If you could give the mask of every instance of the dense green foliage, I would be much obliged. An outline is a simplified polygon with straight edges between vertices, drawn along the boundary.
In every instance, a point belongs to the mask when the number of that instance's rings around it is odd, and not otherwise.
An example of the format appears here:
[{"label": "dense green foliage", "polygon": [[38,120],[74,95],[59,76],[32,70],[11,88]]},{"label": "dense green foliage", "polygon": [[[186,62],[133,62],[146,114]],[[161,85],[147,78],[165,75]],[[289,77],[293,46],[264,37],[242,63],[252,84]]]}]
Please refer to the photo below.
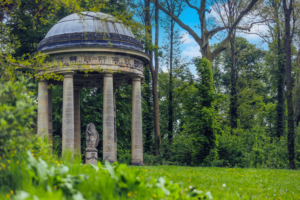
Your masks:
[{"label": "dense green foliage", "polygon": [[0,155],[4,155],[12,148],[18,151],[28,144],[27,137],[30,134],[36,132],[35,126],[35,110],[36,108],[32,97],[33,93],[28,90],[26,86],[20,81],[3,83],[0,78]]},{"label": "dense green foliage", "polygon": [[[9,82],[0,84],[1,104],[1,113],[5,114],[1,119],[1,133],[7,134],[1,136],[0,180],[0,195],[1,199],[15,199],[19,200],[44,199],[72,199],[76,200],[93,199],[172,199],[203,199],[211,196],[210,193],[204,193],[193,188],[188,191],[184,190],[180,183],[173,183],[169,179],[161,177],[157,179],[149,177],[146,181],[138,177],[144,175],[140,172],[131,170],[123,164],[110,165],[107,161],[104,166],[99,161],[97,166],[87,165],[82,165],[80,160],[73,160],[70,162],[67,155],[63,161],[50,155],[47,145],[41,141],[35,134],[30,134],[32,123],[34,119],[33,114],[35,107],[34,103],[27,92],[24,84],[20,82],[15,82],[15,85]],[[24,113],[29,113],[25,117]]]},{"label": "dense green foliage", "polygon": [[190,136],[192,140],[192,147],[193,151],[191,157],[192,155],[192,160],[191,164],[196,165],[203,163],[205,158],[209,155],[210,151],[214,149],[216,140],[216,131],[215,113],[214,104],[216,97],[215,92],[213,86],[213,76],[210,62],[206,58],[201,59],[196,59],[195,62],[198,78],[197,82],[192,85],[195,87],[195,91],[194,95],[189,97],[186,101],[186,105],[185,109],[188,111],[187,114],[192,117],[188,118],[184,125],[184,132]]},{"label": "dense green foliage", "polygon": [[[77,200],[86,199],[208,199],[212,196],[216,199],[287,199],[299,196],[299,173],[275,169],[287,169],[294,159],[296,167],[300,168],[300,152],[299,101],[300,75],[299,70],[300,50],[295,54],[296,46],[292,46],[290,58],[298,57],[292,61],[292,75],[289,81],[294,84],[294,99],[287,102],[287,96],[291,97],[291,84],[287,93],[285,67],[288,54],[284,48],[285,43],[284,30],[279,13],[283,14],[280,0],[268,1],[270,8],[278,11],[274,26],[270,26],[268,41],[268,49],[264,50],[241,37],[234,37],[234,56],[229,46],[218,54],[214,60],[209,61],[205,58],[195,58],[190,61],[181,57],[180,47],[182,40],[172,21],[172,32],[168,23],[164,26],[166,35],[163,47],[153,46],[146,38],[141,39],[158,57],[161,66],[157,78],[157,89],[159,105],[159,127],[161,131],[158,156],[155,151],[153,101],[153,94],[150,70],[152,63],[144,67],[144,78],[142,88],[144,165],[179,165],[175,166],[128,167],[124,164],[131,164],[131,85],[115,88],[116,106],[117,147],[118,163],[102,163],[103,93],[102,88],[84,88],[80,91],[81,113],[81,159],[61,158],[62,139],[62,86],[52,86],[53,139],[53,157],[50,153],[48,145],[36,136],[37,94],[37,72],[43,69],[44,55],[36,53],[37,44],[57,21],[71,13],[89,10],[109,13],[122,20],[127,25],[132,25],[132,29],[137,38],[141,38],[144,33],[141,28],[146,32],[152,27],[143,27],[131,20],[135,18],[130,9],[138,9],[140,4],[130,0],[51,0],[40,1],[26,0],[14,0],[0,3],[0,51],[0,199],[73,199]],[[93,122],[100,135],[98,148],[99,158],[98,166],[82,165],[86,143],[85,133],[87,124]],[[223,44],[219,43],[207,47],[215,50]],[[196,68],[196,74],[192,74],[190,70],[191,65]],[[62,77],[54,73],[48,76]],[[296,105],[294,109],[286,109],[292,105]],[[295,31],[295,37],[299,37],[299,33]],[[289,120],[289,130],[285,121]],[[265,171],[257,168],[270,168]],[[177,167],[182,165],[195,167]],[[146,10],[143,6],[142,13]]]},{"label": "dense green foliage", "polygon": [[145,136],[144,139],[145,140],[144,145],[144,151],[145,153],[149,153],[151,154],[154,149],[153,146],[153,137],[152,139],[153,131],[153,108],[152,110],[153,104],[151,98],[152,94],[150,85],[151,83],[150,71],[149,66],[146,66],[144,69],[145,83],[143,84],[142,97],[144,101],[143,105],[143,114],[142,112],[143,120],[143,132]]},{"label": "dense green foliage", "polygon": [[[277,74],[274,68],[273,61],[276,56],[273,50],[266,52],[259,49],[254,45],[249,43],[245,38],[237,37],[235,42],[237,53],[236,52],[237,88],[238,110],[238,128],[232,132],[230,126],[229,100],[230,96],[230,49],[226,50],[219,55],[212,65],[213,79],[213,86],[215,89],[215,101],[211,109],[211,113],[215,112],[215,147],[209,152],[208,156],[197,164],[207,166],[239,167],[288,168],[288,157],[286,132],[279,138],[276,137],[276,107],[277,103],[276,99],[276,87]],[[193,113],[197,106],[202,106],[202,103],[198,105],[196,103],[202,101],[194,97],[201,97],[201,93],[195,86],[201,78],[197,79],[193,81],[177,74],[174,79],[174,93],[175,133],[172,144],[163,138],[162,158],[164,163],[180,165],[192,165],[192,154],[202,147],[199,145],[194,145],[194,138],[196,134],[195,128],[191,128],[187,122],[194,122],[200,126],[201,122],[200,111]],[[159,78],[159,86],[162,134],[167,133],[166,126],[167,120],[166,118],[168,86],[168,74],[161,70]],[[300,152],[299,129],[296,129],[295,145],[296,162],[299,167],[300,162],[299,155]],[[189,73],[189,69],[186,68],[182,71],[176,71],[183,75]],[[199,112],[199,117],[195,117]],[[200,132],[203,130],[201,125]],[[190,132],[186,131],[190,128]]]}]

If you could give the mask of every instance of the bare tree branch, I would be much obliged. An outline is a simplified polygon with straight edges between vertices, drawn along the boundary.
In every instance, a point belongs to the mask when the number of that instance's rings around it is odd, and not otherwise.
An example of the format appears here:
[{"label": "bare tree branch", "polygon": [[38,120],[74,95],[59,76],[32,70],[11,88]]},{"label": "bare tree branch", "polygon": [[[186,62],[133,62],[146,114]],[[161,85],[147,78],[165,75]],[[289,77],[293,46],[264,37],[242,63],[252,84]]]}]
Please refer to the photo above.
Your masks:
[{"label": "bare tree branch", "polygon": [[189,0],[185,0],[189,7],[194,9],[199,12],[200,12],[200,9],[190,3]]},{"label": "bare tree branch", "polygon": [[[186,25],[177,17],[171,12],[167,10],[159,4],[158,6],[160,10],[161,10],[166,14],[172,17],[177,24],[184,29],[187,30],[190,35],[192,35],[198,44],[202,45],[204,43],[201,40],[201,38],[187,25]],[[155,0],[149,0],[154,4],[155,4]]]}]

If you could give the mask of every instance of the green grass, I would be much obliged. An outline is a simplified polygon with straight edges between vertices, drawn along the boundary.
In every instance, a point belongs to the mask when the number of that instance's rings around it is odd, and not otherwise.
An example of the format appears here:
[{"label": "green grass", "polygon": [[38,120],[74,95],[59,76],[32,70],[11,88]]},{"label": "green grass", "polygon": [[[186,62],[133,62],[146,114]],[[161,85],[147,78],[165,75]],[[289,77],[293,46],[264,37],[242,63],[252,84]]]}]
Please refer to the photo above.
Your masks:
[{"label": "green grass", "polygon": [[140,171],[139,175],[141,179],[145,179],[150,176],[153,177],[167,177],[174,182],[182,182],[185,189],[187,189],[191,186],[197,186],[198,189],[205,191],[210,191],[214,199],[261,199],[300,199],[300,170],[293,171],[289,170],[263,169],[251,169],[232,168],[200,167],[161,166],[153,166],[133,167],[133,166],[129,168],[134,171]]},{"label": "green grass", "polygon": [[[214,199],[231,200],[270,199],[274,200],[283,199],[296,199],[300,200],[300,170],[253,169],[204,167],[157,166],[139,166],[111,165],[107,163],[103,166],[99,161],[97,167],[88,165],[81,164],[79,159],[68,161],[63,161],[59,158],[53,157],[48,154],[45,148],[32,149],[27,146],[24,151],[9,150],[0,160],[0,199],[27,200],[34,200],[36,195],[40,200],[50,200],[55,199],[59,200],[68,199],[88,200],[99,199],[125,199],[147,200],[166,199],[170,200],[181,199],[198,199],[198,197],[210,196],[208,190]],[[19,198],[25,192],[28,198]],[[45,161],[41,160],[42,157]]]}]

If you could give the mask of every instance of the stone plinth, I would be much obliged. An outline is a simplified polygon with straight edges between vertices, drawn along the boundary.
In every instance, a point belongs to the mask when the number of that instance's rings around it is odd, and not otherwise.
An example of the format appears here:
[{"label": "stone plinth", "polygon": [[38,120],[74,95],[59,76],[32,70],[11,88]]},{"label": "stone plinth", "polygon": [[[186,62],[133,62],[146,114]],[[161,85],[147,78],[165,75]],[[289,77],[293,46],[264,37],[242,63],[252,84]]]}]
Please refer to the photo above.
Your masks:
[{"label": "stone plinth", "polygon": [[85,164],[90,164],[97,165],[98,155],[98,150],[96,149],[86,149],[85,152]]}]

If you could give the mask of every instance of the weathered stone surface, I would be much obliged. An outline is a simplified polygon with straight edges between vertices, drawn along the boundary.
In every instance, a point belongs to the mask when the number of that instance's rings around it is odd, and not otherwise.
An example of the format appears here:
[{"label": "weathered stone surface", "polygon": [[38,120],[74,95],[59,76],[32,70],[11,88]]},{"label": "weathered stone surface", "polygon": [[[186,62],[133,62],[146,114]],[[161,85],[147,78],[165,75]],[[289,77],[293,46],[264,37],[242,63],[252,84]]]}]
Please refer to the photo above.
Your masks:
[{"label": "weathered stone surface", "polygon": [[37,133],[43,140],[45,136],[49,134],[49,110],[48,105],[49,107],[48,101],[49,103],[48,87],[48,82],[46,81],[40,81],[38,85],[38,124]]},{"label": "weathered stone surface", "polygon": [[115,93],[115,89],[116,89],[114,86],[113,93],[113,99],[114,109],[113,107],[114,111],[114,125],[113,123],[114,129],[114,151],[115,161],[117,161],[117,136],[116,121],[116,104]]},{"label": "weathered stone surface", "polygon": [[98,150],[96,149],[86,149],[85,154],[85,162],[86,164],[90,164],[97,165],[98,155]]},{"label": "weathered stone surface", "polygon": [[[131,40],[132,45],[127,48],[118,48],[117,44],[107,46],[103,46],[102,41],[100,46],[90,45],[87,39],[96,37],[101,40],[104,35],[107,36],[107,33],[101,34],[78,35],[78,32],[71,35],[81,41],[82,36],[87,43],[78,45],[74,43],[74,37],[71,42],[73,44],[67,48],[53,48],[52,39],[59,42],[67,36],[65,35],[53,35],[48,37],[39,43],[39,50],[43,51],[48,55],[47,60],[49,68],[45,71],[40,72],[40,76],[53,72],[63,74],[64,78],[63,85],[63,108],[62,131],[62,146],[63,154],[68,150],[80,156],[81,140],[80,99],[79,89],[83,87],[88,88],[98,88],[103,86],[103,159],[112,162],[117,161],[117,143],[116,120],[116,113],[115,86],[128,85],[132,79],[132,163],[138,165],[143,164],[142,127],[141,98],[141,88],[140,83],[143,76],[143,65],[149,63],[150,55],[133,47],[138,44],[136,40]],[[48,141],[52,142],[52,109],[51,90],[46,91],[48,85],[62,85],[61,81],[54,79],[50,79],[39,86],[38,119],[38,133],[43,138],[48,134]],[[118,41],[128,42],[128,38],[120,37],[120,33],[110,33],[110,37],[117,37]],[[51,47],[45,49],[46,41],[50,42]],[[62,66],[55,65],[57,62],[61,62]],[[51,30],[58,30],[53,27]],[[56,45],[60,46],[62,45],[57,43]]]},{"label": "weathered stone surface", "polygon": [[52,111],[52,88],[48,88],[48,143],[52,145],[50,145],[50,151],[52,155],[53,148],[52,143],[53,135],[52,130],[53,132]]},{"label": "weathered stone surface", "polygon": [[104,75],[103,88],[103,160],[107,160],[111,162],[115,162],[116,160],[114,138],[114,111],[113,90],[113,78],[112,74],[106,74]]},{"label": "weathered stone surface", "polygon": [[80,90],[81,88],[74,87],[74,145],[75,155],[79,157],[80,157],[81,147],[81,125],[80,108]]},{"label": "weathered stone surface", "polygon": [[64,74],[63,87],[63,105],[62,134],[62,154],[65,155],[66,151],[70,151],[74,156],[74,100],[73,79],[73,74],[72,72],[68,72]]},{"label": "weathered stone surface", "polygon": [[132,134],[132,165],[143,165],[143,145],[142,138],[143,138],[141,126],[142,125],[141,102],[141,77],[137,77],[132,79],[132,124],[131,128]]},{"label": "weathered stone surface", "polygon": [[96,130],[95,125],[93,123],[89,123],[87,126],[86,131],[86,150],[90,149],[94,149],[98,146],[99,140],[99,134]]}]

